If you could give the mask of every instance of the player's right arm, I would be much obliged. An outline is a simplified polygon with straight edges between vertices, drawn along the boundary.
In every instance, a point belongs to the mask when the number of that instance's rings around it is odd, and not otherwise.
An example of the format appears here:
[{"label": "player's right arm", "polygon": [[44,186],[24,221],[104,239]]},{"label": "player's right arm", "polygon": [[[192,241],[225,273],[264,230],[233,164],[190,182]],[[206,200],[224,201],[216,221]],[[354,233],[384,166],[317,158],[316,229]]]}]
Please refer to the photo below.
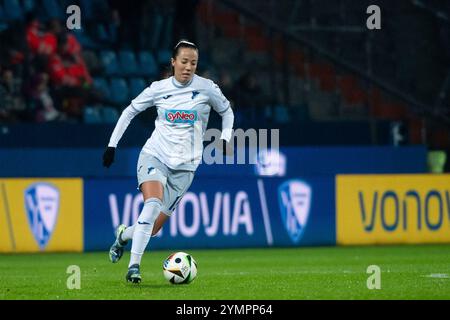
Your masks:
[{"label": "player's right arm", "polygon": [[115,150],[119,142],[123,135],[133,118],[143,111],[150,107],[154,105],[155,85],[153,84],[144,90],[139,96],[134,99],[131,103],[122,113],[114,129],[109,142],[106,150],[103,156],[103,165],[108,168],[109,168],[114,161]]}]

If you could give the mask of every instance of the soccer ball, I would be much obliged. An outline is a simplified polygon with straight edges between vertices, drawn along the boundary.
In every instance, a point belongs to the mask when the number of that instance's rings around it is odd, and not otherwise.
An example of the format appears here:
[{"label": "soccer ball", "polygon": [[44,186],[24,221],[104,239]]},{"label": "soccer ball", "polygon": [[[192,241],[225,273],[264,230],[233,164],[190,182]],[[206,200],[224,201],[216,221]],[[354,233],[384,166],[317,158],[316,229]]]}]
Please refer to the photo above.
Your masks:
[{"label": "soccer ball", "polygon": [[184,252],[177,252],[172,254],[164,261],[163,266],[163,272],[164,276],[167,280],[173,284],[187,284],[191,282],[196,278],[197,274],[197,264],[192,256]]}]

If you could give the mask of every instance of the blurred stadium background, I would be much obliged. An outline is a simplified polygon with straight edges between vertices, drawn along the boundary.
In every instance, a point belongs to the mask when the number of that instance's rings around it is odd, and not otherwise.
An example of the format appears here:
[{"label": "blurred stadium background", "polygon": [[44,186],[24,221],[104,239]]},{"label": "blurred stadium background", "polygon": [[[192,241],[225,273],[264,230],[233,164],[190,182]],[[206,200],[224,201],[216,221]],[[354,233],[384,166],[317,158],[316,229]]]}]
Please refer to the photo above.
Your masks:
[{"label": "blurred stadium background", "polygon": [[[174,216],[150,246],[154,250],[334,246],[357,245],[450,243],[450,166],[447,157],[450,151],[450,2],[416,0],[380,1],[322,0],[133,0],[132,6],[128,1],[97,0],[0,0],[0,253],[34,253],[106,251],[111,243],[115,227],[120,223],[131,224],[139,213],[143,201],[136,190],[135,169],[138,153],[153,129],[156,111],[150,110],[138,116],[129,127],[119,146],[116,162],[109,171],[101,167],[101,156],[120,113],[134,97],[153,81],[169,76],[171,48],[181,37],[196,42],[200,51],[199,74],[215,81],[232,103],[237,128],[280,129],[280,153],[261,152],[256,165],[200,166],[193,184]],[[80,6],[82,30],[68,30],[66,7],[74,4]],[[381,30],[367,30],[367,7],[373,3],[381,8]],[[209,127],[220,128],[220,117],[212,112]],[[448,283],[437,297],[449,297]],[[0,264],[7,265],[8,255],[0,255]],[[449,259],[437,259],[438,270]],[[434,252],[448,252],[448,246],[442,246]],[[448,279],[449,269],[439,272]]]}]

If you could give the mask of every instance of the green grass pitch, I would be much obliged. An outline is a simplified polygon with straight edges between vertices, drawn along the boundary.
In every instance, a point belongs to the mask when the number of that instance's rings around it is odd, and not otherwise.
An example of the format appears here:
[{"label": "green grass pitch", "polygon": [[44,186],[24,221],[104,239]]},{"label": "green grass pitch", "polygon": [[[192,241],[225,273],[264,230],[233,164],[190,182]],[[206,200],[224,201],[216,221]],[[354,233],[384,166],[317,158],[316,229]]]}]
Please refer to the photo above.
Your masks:
[{"label": "green grass pitch", "polygon": [[[162,273],[162,262],[172,252],[168,251],[147,251],[142,262],[142,284],[136,285],[124,282],[129,256],[128,251],[118,264],[109,263],[107,252],[67,254],[0,255],[0,300],[30,299],[34,300],[81,299],[93,300],[102,299],[213,300],[217,299],[264,300],[343,299],[450,299],[450,245],[424,245],[419,246],[339,247],[322,247],[274,249],[198,250],[172,250],[190,252],[198,263],[198,277],[190,285],[172,285],[165,280]],[[371,290],[367,289],[367,280],[372,274],[366,273],[369,265],[378,265],[381,271],[381,290]],[[76,264],[81,270],[80,289],[68,290],[67,285],[69,275],[66,268]]]}]

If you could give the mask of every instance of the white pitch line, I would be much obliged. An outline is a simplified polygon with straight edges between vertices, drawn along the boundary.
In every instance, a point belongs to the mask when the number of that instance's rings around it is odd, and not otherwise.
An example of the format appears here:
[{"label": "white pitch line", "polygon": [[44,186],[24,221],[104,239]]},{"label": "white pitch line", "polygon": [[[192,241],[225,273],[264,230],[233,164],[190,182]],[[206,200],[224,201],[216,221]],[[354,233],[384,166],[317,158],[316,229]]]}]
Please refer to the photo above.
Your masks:
[{"label": "white pitch line", "polygon": [[431,274],[422,276],[423,277],[429,278],[446,279],[450,278],[448,274]]}]

